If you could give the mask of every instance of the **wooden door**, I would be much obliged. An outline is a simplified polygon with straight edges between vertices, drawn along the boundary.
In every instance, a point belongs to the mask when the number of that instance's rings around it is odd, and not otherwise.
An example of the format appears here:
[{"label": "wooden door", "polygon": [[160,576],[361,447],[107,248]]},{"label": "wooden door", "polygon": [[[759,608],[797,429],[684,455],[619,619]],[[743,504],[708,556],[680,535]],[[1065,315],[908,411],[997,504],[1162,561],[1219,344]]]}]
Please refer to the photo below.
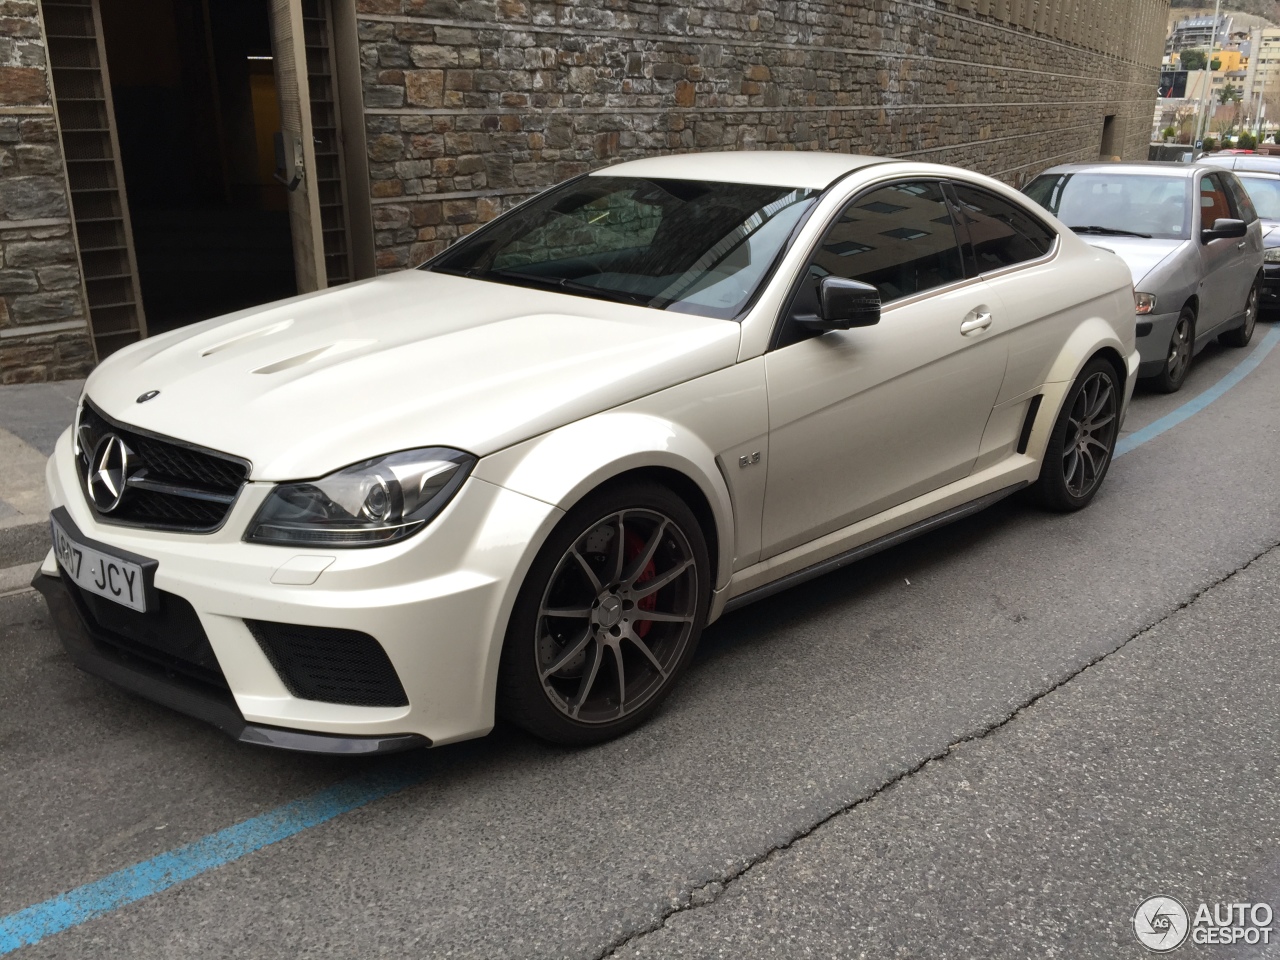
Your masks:
[{"label": "wooden door", "polygon": [[307,58],[301,0],[271,0],[271,22],[274,65],[280,108],[280,120],[285,156],[291,160],[296,156],[299,162],[291,165],[284,175],[291,185],[288,196],[297,289],[300,294],[327,287],[314,132],[307,78]]}]

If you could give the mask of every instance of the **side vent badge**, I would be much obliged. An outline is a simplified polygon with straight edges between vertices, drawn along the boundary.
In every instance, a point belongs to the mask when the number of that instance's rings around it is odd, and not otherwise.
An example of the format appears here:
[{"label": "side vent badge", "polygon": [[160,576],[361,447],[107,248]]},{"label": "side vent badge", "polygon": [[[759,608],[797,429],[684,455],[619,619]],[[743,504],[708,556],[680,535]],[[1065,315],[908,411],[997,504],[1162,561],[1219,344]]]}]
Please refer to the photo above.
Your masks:
[{"label": "side vent badge", "polygon": [[142,394],[137,398],[136,403],[141,404],[146,402],[156,397],[161,391],[153,389]]}]

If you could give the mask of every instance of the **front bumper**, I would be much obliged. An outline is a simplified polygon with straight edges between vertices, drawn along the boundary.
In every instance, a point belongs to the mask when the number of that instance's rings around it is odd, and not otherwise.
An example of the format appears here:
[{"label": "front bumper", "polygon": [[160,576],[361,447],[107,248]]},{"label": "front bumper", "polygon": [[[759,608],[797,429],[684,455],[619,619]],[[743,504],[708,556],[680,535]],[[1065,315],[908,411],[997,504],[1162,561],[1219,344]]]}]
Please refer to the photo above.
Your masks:
[{"label": "front bumper", "polygon": [[[190,603],[216,660],[226,691],[212,690],[134,656],[122,656],[95,634],[95,621],[73,589],[62,582],[51,551],[34,583],[47,600],[64,645],[77,665],[144,696],[210,722],[242,741],[295,749],[334,752],[380,752],[420,744],[440,744],[485,734],[492,727],[498,658],[514,596],[535,551],[562,512],[552,506],[472,477],[426,530],[402,542],[374,548],[326,551],[244,543],[241,535],[273,484],[249,482],[243,489],[223,527],[212,534],[194,535],[104,524],[95,520],[83,498],[67,431],[59,442],[45,474],[54,507],[64,507],[83,538],[157,561],[154,588]],[[371,635],[383,648],[405,691],[408,706],[360,706],[294,697],[245,622],[249,620],[356,631]]]},{"label": "front bumper", "polygon": [[348,754],[374,754],[432,745],[430,739],[414,734],[351,737],[299,731],[248,723],[240,712],[232,696],[143,660],[121,653],[96,624],[61,578],[38,571],[31,585],[46,598],[55,627],[72,661],[81,669],[153,701],[209,723],[241,742],[309,752]]},{"label": "front bumper", "polygon": [[1166,314],[1152,314],[1135,317],[1140,334],[1135,341],[1140,354],[1139,377],[1146,377],[1158,374],[1167,362],[1172,335],[1179,313],[1175,312]]}]

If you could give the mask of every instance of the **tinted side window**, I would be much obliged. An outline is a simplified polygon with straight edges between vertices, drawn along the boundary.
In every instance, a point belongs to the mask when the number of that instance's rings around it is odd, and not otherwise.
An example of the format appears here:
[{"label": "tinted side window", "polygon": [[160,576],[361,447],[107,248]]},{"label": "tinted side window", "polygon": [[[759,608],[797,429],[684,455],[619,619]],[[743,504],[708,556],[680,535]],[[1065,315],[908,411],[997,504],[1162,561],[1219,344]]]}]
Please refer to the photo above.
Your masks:
[{"label": "tinted side window", "polygon": [[816,288],[822,277],[833,275],[876,285],[885,303],[963,279],[963,267],[950,212],[939,182],[904,182],[880,188],[852,200],[829,231],[810,264],[804,287],[811,288],[816,304]]},{"label": "tinted side window", "polygon": [[985,272],[1040,257],[1052,249],[1055,234],[1015,204],[986,191],[957,183],[953,184],[966,225],[979,272]]},{"label": "tinted side window", "polygon": [[1237,213],[1237,217],[1247,224],[1259,218],[1249,195],[1245,190],[1237,177],[1228,173],[1220,177],[1226,188],[1233,207]]}]

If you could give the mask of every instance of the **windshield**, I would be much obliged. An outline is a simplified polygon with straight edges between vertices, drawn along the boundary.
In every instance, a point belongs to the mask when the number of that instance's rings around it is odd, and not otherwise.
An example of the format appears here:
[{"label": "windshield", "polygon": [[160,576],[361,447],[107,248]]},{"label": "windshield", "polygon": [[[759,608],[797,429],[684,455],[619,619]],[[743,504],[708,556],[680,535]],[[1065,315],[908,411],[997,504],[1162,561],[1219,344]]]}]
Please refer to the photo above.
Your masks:
[{"label": "windshield", "polygon": [[1280,178],[1265,176],[1252,176],[1246,172],[1236,172],[1250,198],[1259,217],[1266,220],[1280,220]]},{"label": "windshield", "polygon": [[1184,176],[1169,176],[1096,172],[1043,174],[1025,188],[1025,193],[1077,232],[1086,233],[1145,236],[1166,239],[1187,239],[1191,228],[1190,179]]},{"label": "windshield", "polygon": [[735,318],[745,309],[785,245],[794,226],[812,204],[819,191],[782,187],[684,180],[592,176],[572,181],[530,200],[425,265],[423,269],[717,318]]}]

